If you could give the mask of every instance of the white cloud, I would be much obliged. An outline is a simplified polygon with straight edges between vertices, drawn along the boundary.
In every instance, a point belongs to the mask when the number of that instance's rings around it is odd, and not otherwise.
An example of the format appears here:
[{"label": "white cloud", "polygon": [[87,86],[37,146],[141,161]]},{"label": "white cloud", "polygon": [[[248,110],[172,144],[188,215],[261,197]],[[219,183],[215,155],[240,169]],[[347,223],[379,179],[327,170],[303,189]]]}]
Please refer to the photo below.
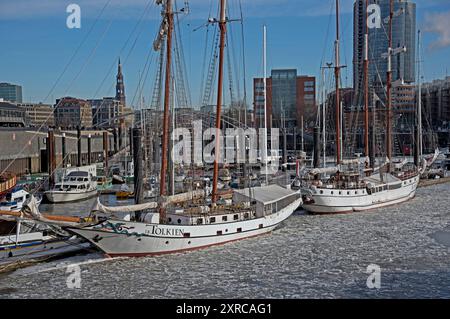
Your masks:
[{"label": "white cloud", "polygon": [[437,49],[444,48],[450,46],[450,10],[449,12],[428,14],[425,17],[425,32],[434,33],[438,35],[438,39],[431,43],[429,49]]}]

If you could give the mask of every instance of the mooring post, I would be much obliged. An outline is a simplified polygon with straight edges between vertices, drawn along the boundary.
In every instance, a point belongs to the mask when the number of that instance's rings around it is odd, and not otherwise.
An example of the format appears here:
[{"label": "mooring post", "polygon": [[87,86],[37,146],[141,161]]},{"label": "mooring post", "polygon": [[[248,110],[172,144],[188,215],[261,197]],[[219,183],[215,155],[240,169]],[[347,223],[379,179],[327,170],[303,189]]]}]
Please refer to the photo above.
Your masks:
[{"label": "mooring post", "polygon": [[88,135],[88,141],[87,139],[88,145],[87,143],[88,151],[88,165],[91,165],[92,160],[91,145],[91,134]]},{"label": "mooring post", "polygon": [[117,128],[114,128],[113,131],[113,136],[114,142],[113,140],[114,148],[114,153],[115,155],[118,151],[118,143]]},{"label": "mooring post", "polygon": [[314,127],[314,155],[313,153],[314,160],[313,158],[314,162],[313,161],[314,168],[319,168],[320,164],[320,142],[321,144],[320,135],[320,127],[316,127],[318,126]]},{"label": "mooring post", "polygon": [[[143,178],[142,155],[142,139],[141,130],[138,128],[133,128],[133,144],[134,154],[133,158],[134,162],[134,198],[135,204],[139,204],[143,203],[144,198],[143,193]],[[140,220],[141,213],[137,211],[136,216],[136,220]]]},{"label": "mooring post", "polygon": [[49,130],[47,139],[46,144],[47,148],[48,166],[49,179],[49,183],[50,189],[54,184],[55,180],[54,179],[54,172],[56,168],[55,157],[55,145],[54,132],[53,130]]},{"label": "mooring post", "polygon": [[77,128],[77,165],[78,167],[82,166],[82,152],[81,135],[81,129],[79,125]]},{"label": "mooring post", "polygon": [[420,162],[420,135],[418,126],[417,123],[414,127],[414,135],[415,139],[414,150],[414,164],[417,166],[415,167],[419,167],[421,163]]},{"label": "mooring post", "polygon": [[130,127],[129,132],[129,142],[130,152],[130,156],[133,156],[133,128]]},{"label": "mooring post", "polygon": [[373,127],[369,127],[369,154],[370,166],[373,170],[375,167],[375,150],[374,129]]},{"label": "mooring post", "polygon": [[105,131],[103,133],[103,155],[104,167],[105,175],[108,167],[108,133],[109,132]]},{"label": "mooring post", "polygon": [[123,138],[122,140],[123,136],[122,137],[123,133],[123,127],[122,123],[120,123],[118,129],[118,147],[119,151],[122,150],[123,144],[122,146],[123,142]]},{"label": "mooring post", "polygon": [[62,147],[62,165],[65,169],[67,167],[66,150],[66,136],[64,132],[63,131],[61,139]]}]

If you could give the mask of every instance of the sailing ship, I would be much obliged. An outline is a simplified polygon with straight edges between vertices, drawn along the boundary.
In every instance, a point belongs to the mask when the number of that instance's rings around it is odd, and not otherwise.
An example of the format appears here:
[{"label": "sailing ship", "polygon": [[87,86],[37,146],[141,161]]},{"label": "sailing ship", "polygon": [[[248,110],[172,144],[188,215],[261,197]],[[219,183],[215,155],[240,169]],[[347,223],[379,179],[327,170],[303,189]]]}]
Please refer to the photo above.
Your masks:
[{"label": "sailing ship", "polygon": [[[342,136],[341,132],[340,73],[341,67],[339,59],[339,0],[336,0],[336,45],[335,49],[336,111],[336,167],[312,170],[311,175],[315,175],[314,181],[310,183],[305,192],[303,208],[311,213],[343,213],[368,210],[401,203],[413,198],[420,180],[420,168],[402,163],[396,164],[392,162],[392,125],[391,121],[392,107],[391,86],[392,78],[391,61],[394,50],[392,48],[393,2],[390,0],[389,34],[389,44],[387,57],[388,61],[387,80],[387,127],[386,138],[387,160],[378,170],[365,168],[361,169],[359,159],[345,161],[341,160],[341,148]],[[364,105],[365,121],[365,154],[369,156],[369,113],[368,67],[369,63],[368,44],[368,28],[366,24],[364,63],[365,91]],[[335,174],[329,179],[321,182],[318,175],[331,172]],[[365,160],[367,165],[370,160]]]},{"label": "sailing ship", "polygon": [[[133,222],[119,219],[107,219],[97,224],[81,227],[68,227],[67,230],[86,239],[109,256],[145,256],[180,252],[222,244],[268,233],[283,222],[298,208],[302,201],[300,193],[274,185],[231,192],[231,198],[221,195],[218,190],[219,168],[219,152],[215,152],[212,199],[210,204],[205,204],[205,189],[166,197],[166,185],[169,138],[169,111],[171,79],[172,35],[174,24],[174,13],[172,9],[172,0],[160,1],[164,7],[163,15],[164,17],[159,38],[166,37],[166,62],[164,112],[160,183],[160,201],[152,203],[140,204],[135,207],[124,207],[106,208],[100,204],[100,210],[110,212],[127,210],[136,214]],[[220,18],[218,22],[220,30],[220,54],[216,117],[216,130],[220,130],[223,82],[223,68],[227,21],[226,12],[226,0],[220,0]],[[220,142],[217,138],[216,150],[220,148]]]}]

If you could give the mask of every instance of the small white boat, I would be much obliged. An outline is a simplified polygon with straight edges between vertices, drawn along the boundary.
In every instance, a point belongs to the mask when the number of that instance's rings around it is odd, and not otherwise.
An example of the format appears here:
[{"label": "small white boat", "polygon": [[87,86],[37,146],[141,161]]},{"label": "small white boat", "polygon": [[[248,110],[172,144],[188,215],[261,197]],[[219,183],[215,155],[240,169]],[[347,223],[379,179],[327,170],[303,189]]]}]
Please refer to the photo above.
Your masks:
[{"label": "small white boat", "polygon": [[52,190],[47,191],[44,193],[47,199],[52,203],[59,203],[83,200],[93,197],[97,195],[97,183],[89,172],[83,171],[73,171],[68,174],[63,180],[63,181],[56,184]]},{"label": "small white boat", "polygon": [[[5,196],[4,200],[0,202],[0,210],[5,211],[12,211],[17,212],[21,210],[25,201],[31,197],[31,194],[20,187],[16,187],[9,193]],[[35,196],[37,204],[38,205],[42,202],[42,197]]]}]

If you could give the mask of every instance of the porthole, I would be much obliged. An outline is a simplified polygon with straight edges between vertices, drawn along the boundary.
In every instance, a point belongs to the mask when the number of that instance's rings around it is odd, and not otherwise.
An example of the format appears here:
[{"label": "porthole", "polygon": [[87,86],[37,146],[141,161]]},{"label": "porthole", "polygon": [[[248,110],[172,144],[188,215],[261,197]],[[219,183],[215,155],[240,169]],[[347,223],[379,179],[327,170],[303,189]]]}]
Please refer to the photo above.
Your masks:
[{"label": "porthole", "polygon": [[169,244],[169,241],[166,241],[165,244]]},{"label": "porthole", "polygon": [[181,224],[181,219],[179,219],[177,220],[178,224]]}]

